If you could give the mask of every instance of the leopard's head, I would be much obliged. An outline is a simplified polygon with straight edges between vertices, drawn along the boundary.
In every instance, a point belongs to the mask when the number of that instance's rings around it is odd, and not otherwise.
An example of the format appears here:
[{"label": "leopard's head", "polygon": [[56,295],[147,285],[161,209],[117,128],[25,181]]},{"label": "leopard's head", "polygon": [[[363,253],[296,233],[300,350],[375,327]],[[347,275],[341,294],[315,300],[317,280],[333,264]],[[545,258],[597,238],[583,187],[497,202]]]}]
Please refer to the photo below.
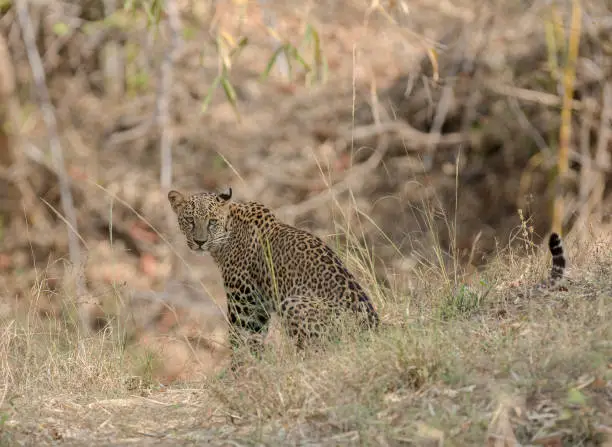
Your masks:
[{"label": "leopard's head", "polygon": [[168,193],[168,199],[173,210],[177,215],[179,226],[186,239],[188,247],[198,254],[202,255],[222,247],[228,236],[227,223],[229,215],[229,205],[232,194],[231,187],[226,191],[215,193],[204,192],[186,196],[177,191],[173,190]]}]

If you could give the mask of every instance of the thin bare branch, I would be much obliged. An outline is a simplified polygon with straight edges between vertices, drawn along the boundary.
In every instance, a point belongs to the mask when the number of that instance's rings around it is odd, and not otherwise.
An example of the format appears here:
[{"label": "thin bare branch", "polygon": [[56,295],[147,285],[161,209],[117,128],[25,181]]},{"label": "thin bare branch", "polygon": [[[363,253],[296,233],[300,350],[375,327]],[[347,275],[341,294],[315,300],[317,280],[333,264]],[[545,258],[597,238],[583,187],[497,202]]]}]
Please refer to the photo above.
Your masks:
[{"label": "thin bare branch", "polygon": [[170,188],[172,180],[172,149],[173,135],[172,128],[169,124],[169,105],[171,94],[174,62],[176,59],[181,42],[180,34],[181,26],[178,8],[174,0],[166,0],[166,10],[171,37],[170,47],[162,64],[160,84],[158,95],[156,115],[158,127],[161,131],[160,156],[161,154],[161,176],[160,180],[162,189],[167,190]]},{"label": "thin bare branch", "polygon": [[402,139],[404,148],[408,151],[425,152],[429,153],[435,151],[438,147],[449,148],[454,148],[460,144],[469,142],[469,136],[458,132],[445,134],[434,131],[427,133],[419,130],[402,121],[390,121],[377,124],[370,124],[357,127],[350,131],[345,132],[342,137],[346,139],[353,138],[355,142],[384,134],[395,134]]},{"label": "thin bare branch", "polygon": [[[102,65],[104,74],[105,89],[111,98],[119,98],[124,94],[125,78],[125,69],[123,57],[123,49],[122,44],[115,40],[111,39],[104,44]],[[109,17],[117,11],[117,0],[104,0],[103,3],[105,16]]]},{"label": "thin bare branch", "polygon": [[[537,103],[549,107],[562,107],[562,100],[559,96],[544,92],[526,89],[504,84],[496,81],[485,81],[483,86],[492,92],[504,96],[512,97],[522,101]],[[588,102],[572,99],[570,102],[571,109],[575,111],[580,111],[590,107],[594,112],[599,108],[598,104],[593,102]]]},{"label": "thin bare branch", "polygon": [[[21,30],[39,99],[44,121],[49,135],[49,141],[52,160],[58,178],[62,208],[66,220],[68,224],[68,243],[70,262],[79,270],[82,266],[81,250],[76,233],[78,229],[75,209],[71,192],[69,179],[66,171],[62,147],[60,142],[54,108],[51,102],[49,92],[46,85],[45,74],[42,61],[37,48],[33,28],[27,6],[27,0],[17,0],[16,5],[17,17]],[[82,295],[85,291],[85,285],[80,279],[77,283],[77,292]]]}]

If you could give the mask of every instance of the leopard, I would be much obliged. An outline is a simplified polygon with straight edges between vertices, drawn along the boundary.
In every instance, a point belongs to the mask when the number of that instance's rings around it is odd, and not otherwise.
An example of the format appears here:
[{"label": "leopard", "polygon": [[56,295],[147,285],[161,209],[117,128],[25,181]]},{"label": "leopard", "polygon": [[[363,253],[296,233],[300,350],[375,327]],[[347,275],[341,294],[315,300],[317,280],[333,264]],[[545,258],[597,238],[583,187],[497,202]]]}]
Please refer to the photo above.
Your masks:
[{"label": "leopard", "polygon": [[262,339],[267,333],[272,312],[280,317],[281,326],[300,350],[324,339],[332,325],[347,315],[361,329],[374,329],[379,327],[380,318],[368,294],[338,255],[319,237],[307,231],[283,222],[265,205],[256,201],[243,202],[232,199],[232,188],[221,191],[207,191],[187,194],[174,190],[169,191],[168,199],[189,249],[197,255],[210,255],[220,271],[226,296],[231,348],[235,351],[245,340],[253,353],[261,353]]}]

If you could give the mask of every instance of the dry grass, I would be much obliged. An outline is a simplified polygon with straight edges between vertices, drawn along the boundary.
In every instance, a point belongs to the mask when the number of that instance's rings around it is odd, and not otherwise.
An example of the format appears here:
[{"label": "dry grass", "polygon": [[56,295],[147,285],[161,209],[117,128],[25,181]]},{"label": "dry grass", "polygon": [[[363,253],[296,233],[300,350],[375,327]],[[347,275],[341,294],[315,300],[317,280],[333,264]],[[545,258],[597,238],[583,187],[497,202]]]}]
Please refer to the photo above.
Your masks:
[{"label": "dry grass", "polygon": [[[375,274],[376,254],[363,248],[366,238],[352,218],[370,219],[353,209],[343,215],[336,246],[370,291],[386,326],[372,335],[348,332],[325,351],[299,354],[283,339],[269,347],[261,361],[250,358],[236,375],[225,372],[196,383],[176,383],[170,387],[157,384],[151,374],[157,361],[153,353],[126,344],[126,330],[115,320],[101,334],[84,335],[79,332],[73,297],[66,293],[57,319],[41,317],[36,304],[17,315],[4,315],[0,321],[0,444],[116,444],[137,443],[252,445],[306,444],[423,445],[600,445],[612,432],[612,287],[610,282],[612,254],[608,240],[596,237],[574,249],[571,238],[566,243],[573,266],[570,274],[574,281],[568,291],[522,299],[510,285],[535,282],[547,275],[550,255],[530,242],[530,235],[520,231],[528,257],[507,248],[482,272],[463,276],[455,247],[446,253],[437,239],[434,221],[446,221],[452,237],[458,225],[436,217],[429,209],[423,215],[436,250],[432,259],[418,258],[415,277],[384,282]],[[46,296],[42,279],[29,298],[35,303]],[[352,198],[351,184],[345,185]]]},{"label": "dry grass", "polygon": [[[80,337],[70,308],[63,320],[44,319],[30,312],[3,322],[0,343],[1,384],[0,393],[0,444],[65,442],[75,444],[99,442],[163,442],[256,445],[290,444],[441,445],[508,445],[525,444],[562,445],[599,445],[612,428],[612,288],[610,282],[612,253],[606,240],[593,238],[587,247],[572,248],[571,240],[565,244],[574,263],[570,272],[574,282],[567,292],[518,300],[505,285],[521,277],[530,282],[547,271],[549,258],[542,250],[524,259],[512,251],[501,254],[471,285],[458,283],[449,288],[445,278],[453,276],[422,265],[417,294],[395,292],[365,279],[387,324],[379,333],[347,336],[324,351],[300,355],[282,341],[268,350],[261,361],[250,359],[237,375],[224,373],[197,384],[154,385],[145,372],[154,358],[125,346],[117,328],[91,337]],[[344,251],[350,264],[370,272],[367,253],[354,251],[346,241]]]}]

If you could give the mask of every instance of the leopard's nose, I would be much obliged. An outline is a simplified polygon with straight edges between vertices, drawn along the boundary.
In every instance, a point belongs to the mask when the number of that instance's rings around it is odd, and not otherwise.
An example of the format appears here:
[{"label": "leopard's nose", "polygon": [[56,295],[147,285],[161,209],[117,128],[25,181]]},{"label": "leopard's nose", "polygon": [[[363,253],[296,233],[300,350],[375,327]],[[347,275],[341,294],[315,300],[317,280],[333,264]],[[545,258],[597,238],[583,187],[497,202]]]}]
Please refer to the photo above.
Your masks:
[{"label": "leopard's nose", "polygon": [[207,240],[200,240],[194,239],[193,241],[201,248],[206,241]]}]

